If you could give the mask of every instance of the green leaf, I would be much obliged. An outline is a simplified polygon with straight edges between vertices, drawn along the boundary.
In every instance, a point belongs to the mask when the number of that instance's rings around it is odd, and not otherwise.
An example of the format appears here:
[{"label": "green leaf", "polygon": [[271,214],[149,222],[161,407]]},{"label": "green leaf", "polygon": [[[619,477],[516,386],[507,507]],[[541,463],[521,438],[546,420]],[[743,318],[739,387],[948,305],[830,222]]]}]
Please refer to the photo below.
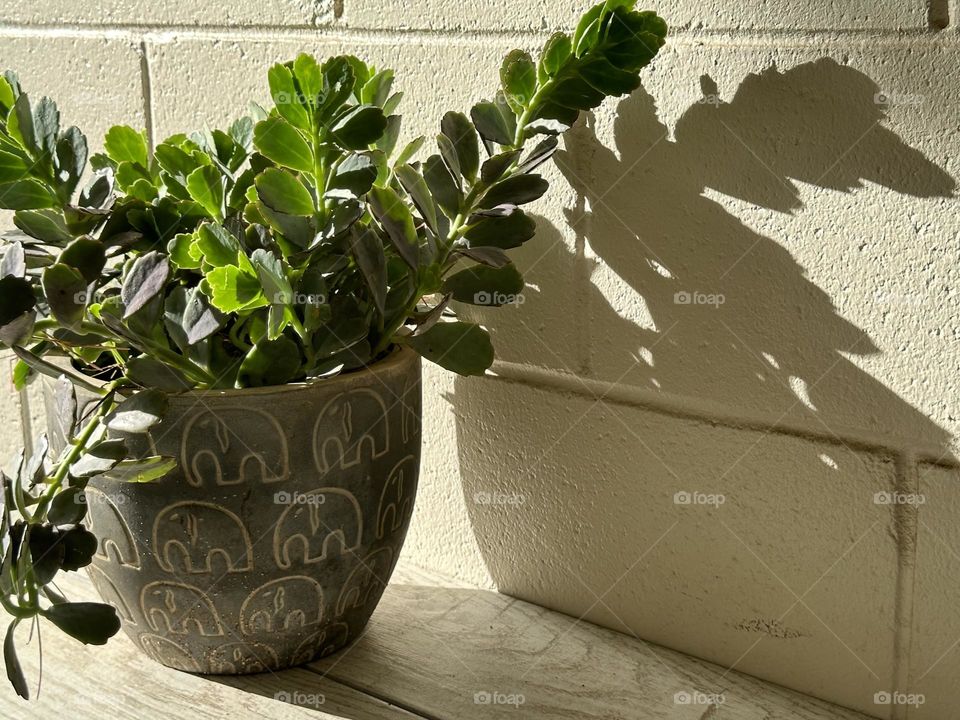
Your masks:
[{"label": "green leaf", "polygon": [[220,267],[228,265],[238,265],[242,250],[238,240],[221,225],[214,223],[203,223],[196,232],[195,251],[190,254],[199,253],[206,264],[215,267]]},{"label": "green leaf", "polygon": [[292,125],[282,118],[278,117],[271,117],[260,122],[255,126],[254,135],[254,145],[261,154],[280,165],[305,172],[310,172],[314,170],[313,154],[302,134]]},{"label": "green leaf", "polygon": [[205,276],[210,290],[210,299],[213,306],[225,313],[230,313],[265,306],[268,302],[262,291],[261,284],[256,276],[235,266],[225,266],[216,268]]},{"label": "green leaf", "polygon": [[516,129],[516,119],[510,110],[499,103],[485,101],[477,104],[471,109],[471,117],[475,126],[482,137],[491,142],[506,146],[512,146]]},{"label": "green leaf", "polygon": [[196,235],[184,233],[177,235],[167,243],[167,250],[170,261],[175,268],[182,269],[200,269],[202,256],[197,247],[195,255],[193,251],[195,247]]},{"label": "green leaf", "polygon": [[295,60],[293,64],[293,71],[303,99],[307,105],[315,108],[319,105],[323,89],[323,78],[322,71],[315,58],[307,54],[302,53]]},{"label": "green leaf", "polygon": [[408,265],[415,270],[419,268],[419,242],[412,214],[406,204],[395,191],[390,188],[373,187],[368,196],[371,209],[396,250]]},{"label": "green leaf", "polygon": [[494,352],[488,333],[478,325],[461,322],[438,323],[423,334],[406,338],[402,340],[425,358],[447,369],[462,375],[483,375],[492,364],[494,357]]},{"label": "green leaf", "polygon": [[81,494],[82,490],[78,487],[69,487],[61,490],[56,494],[51,502],[47,515],[47,520],[54,525],[69,525],[81,522],[86,514],[87,507]]},{"label": "green leaf", "polygon": [[533,98],[537,85],[537,77],[536,66],[529,53],[521,50],[513,50],[505,58],[500,69],[500,77],[504,92],[508,102],[516,110],[521,110],[529,105]]},{"label": "green leaf", "polygon": [[522,151],[520,150],[511,150],[492,156],[483,163],[481,170],[481,178],[484,183],[489,185],[499,180],[502,176],[516,161]]},{"label": "green leaf", "polygon": [[223,221],[224,185],[224,178],[218,169],[208,165],[196,169],[186,178],[186,187],[192,198],[199,204],[215,219],[219,222]]},{"label": "green leaf", "polygon": [[52,314],[60,323],[72,328],[82,320],[87,302],[87,283],[79,271],[71,267],[59,263],[50,266],[45,269],[42,276],[41,284]]},{"label": "green leaf", "polygon": [[26,160],[21,157],[5,151],[0,151],[0,183],[4,183],[19,180],[25,177],[29,171],[29,166]]},{"label": "green leaf", "polygon": [[112,606],[100,603],[80,602],[72,602],[52,606],[41,613],[65,633],[85,644],[102,645],[120,630],[121,623],[116,611]]},{"label": "green leaf", "polygon": [[495,306],[516,302],[518,296],[525,286],[522,276],[511,263],[498,269],[483,265],[478,265],[459,271],[445,280],[442,291],[451,294],[455,300],[476,305]]},{"label": "green leaf", "polygon": [[459,254],[475,261],[493,268],[502,268],[510,264],[510,260],[506,254],[502,249],[494,247],[484,247],[458,247],[456,251]]},{"label": "green leaf", "polygon": [[156,251],[152,251],[137,258],[132,265],[123,282],[121,289],[121,299],[124,305],[123,319],[128,318],[140,310],[161,293],[170,275],[169,261],[166,256]]},{"label": "green leaf", "polygon": [[255,184],[259,199],[274,210],[289,215],[312,216],[316,210],[313,198],[308,190],[303,184],[293,173],[276,168],[268,168],[256,177]]},{"label": "green leaf", "polygon": [[369,227],[358,228],[354,226],[351,236],[351,251],[366,281],[378,312],[382,315],[384,311],[387,292],[387,281],[386,262],[382,244],[376,233]]},{"label": "green leaf", "polygon": [[24,278],[26,274],[26,255],[22,243],[17,241],[8,244],[6,249],[0,262],[0,277],[12,275],[18,278]]},{"label": "green leaf", "polygon": [[268,250],[260,248],[252,252],[251,261],[258,275],[263,292],[270,304],[286,307],[293,302],[293,291],[283,266],[281,259]]},{"label": "green leaf", "polygon": [[70,466],[69,473],[74,478],[86,479],[103,473],[110,469],[127,457],[128,450],[123,440],[104,440],[86,451],[75,463]]},{"label": "green leaf", "polygon": [[440,236],[436,205],[428,187],[422,175],[409,165],[400,165],[395,168],[396,176],[414,203],[421,216],[435,235]]},{"label": "green leaf", "polygon": [[163,478],[177,467],[177,460],[170,457],[153,456],[141,459],[123,460],[111,469],[102,474],[104,478],[120,482],[135,483],[147,483]]},{"label": "green leaf", "polygon": [[296,343],[286,336],[281,336],[274,340],[261,340],[247,354],[241,364],[238,380],[242,387],[254,387],[286,384],[295,378],[300,374],[301,360],[300,352]]},{"label": "green leaf", "polygon": [[441,122],[441,131],[451,142],[455,150],[461,175],[472,182],[475,178],[479,167],[479,147],[476,130],[471,122],[464,114],[456,112],[447,112]]},{"label": "green leaf", "polygon": [[276,64],[268,72],[268,81],[272,98],[280,115],[294,126],[306,130],[310,129],[310,116],[304,105],[304,97],[296,86],[291,71],[286,65]]},{"label": "green leaf", "polygon": [[366,194],[377,180],[378,170],[376,163],[368,153],[349,154],[338,165],[328,187],[328,196],[331,190],[339,189],[348,190],[350,195],[359,198]]},{"label": "green leaf", "polygon": [[360,105],[349,110],[336,121],[330,129],[330,133],[334,141],[343,148],[350,150],[359,150],[364,149],[377,141],[383,133],[387,125],[387,120],[381,108],[369,105]]},{"label": "green leaf", "polygon": [[186,302],[181,321],[181,325],[187,343],[192,346],[211,336],[223,326],[225,320],[224,316],[213,307],[205,295],[200,291],[199,287],[195,287],[186,292]]},{"label": "green leaf", "polygon": [[56,204],[56,199],[44,184],[33,178],[0,184],[0,209],[19,210],[37,209],[51,207]]},{"label": "green leaf", "polygon": [[519,210],[515,211],[507,216],[473,218],[470,228],[464,233],[471,247],[495,247],[506,250],[518,247],[533,237],[536,232],[536,223],[530,216]]},{"label": "green leaf", "polygon": [[14,224],[25,233],[32,237],[54,245],[62,245],[74,239],[73,234],[68,230],[62,213],[51,208],[32,210],[19,210],[14,215]]},{"label": "green leaf", "polygon": [[20,620],[15,618],[9,625],[5,636],[4,645],[4,658],[7,677],[18,696],[25,700],[30,698],[28,685],[18,658],[16,652],[15,630]]},{"label": "green leaf", "polygon": [[432,155],[424,162],[423,169],[424,179],[438,205],[449,218],[454,218],[459,212],[463,197],[460,190],[445,164],[439,155]]},{"label": "green leaf", "polygon": [[492,186],[485,194],[479,205],[483,208],[492,208],[503,204],[520,205],[525,204],[539,199],[548,189],[549,183],[539,175],[514,175]]},{"label": "green leaf", "polygon": [[179,392],[193,388],[195,383],[191,381],[180,371],[151,356],[141,355],[127,361],[127,377],[139,385],[154,388],[168,392]]},{"label": "green leaf", "polygon": [[556,32],[550,38],[545,45],[541,56],[540,65],[544,73],[548,77],[554,77],[568,60],[572,54],[572,45],[570,37],[566,33],[560,32]]},{"label": "green leaf", "polygon": [[72,241],[63,251],[60,255],[58,262],[74,268],[82,274],[87,283],[92,283],[98,279],[106,263],[106,250],[103,243],[88,237],[84,237]]},{"label": "green leaf", "polygon": [[148,165],[147,156],[147,147],[145,133],[138,132],[131,127],[118,125],[111,128],[105,136],[104,147],[108,156],[117,163],[127,162],[138,164],[145,169]]},{"label": "green leaf", "polygon": [[167,395],[156,389],[146,389],[137,392],[119,403],[105,418],[105,424],[108,429],[120,432],[139,434],[146,433],[152,427],[161,421],[168,405]]}]

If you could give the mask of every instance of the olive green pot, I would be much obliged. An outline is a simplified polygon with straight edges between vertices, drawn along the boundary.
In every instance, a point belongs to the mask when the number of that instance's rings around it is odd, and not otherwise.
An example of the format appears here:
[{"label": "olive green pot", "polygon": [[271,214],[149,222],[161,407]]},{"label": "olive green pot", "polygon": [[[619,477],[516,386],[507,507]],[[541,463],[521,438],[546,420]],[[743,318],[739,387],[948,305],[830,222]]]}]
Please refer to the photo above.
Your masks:
[{"label": "olive green pot", "polygon": [[103,600],[117,607],[125,632],[145,653],[162,664],[185,671],[207,674],[246,674],[294,666],[337,651],[356,638],[370,619],[397,561],[413,509],[419,470],[421,410],[420,357],[403,349],[367,369],[311,383],[241,390],[194,392],[170,395],[167,415],[147,436],[130,436],[137,452],[174,456],[180,466],[162,480],[135,485],[97,478],[86,489],[87,523],[100,540],[89,574]]}]

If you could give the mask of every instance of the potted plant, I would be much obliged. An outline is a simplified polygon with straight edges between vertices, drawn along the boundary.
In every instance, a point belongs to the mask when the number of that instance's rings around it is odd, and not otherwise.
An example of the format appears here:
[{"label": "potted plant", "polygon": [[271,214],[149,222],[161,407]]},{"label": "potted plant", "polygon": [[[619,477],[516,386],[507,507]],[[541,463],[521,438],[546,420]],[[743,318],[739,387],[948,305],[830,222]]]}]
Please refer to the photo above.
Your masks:
[{"label": "potted plant", "polygon": [[[56,105],[47,97],[32,103],[11,72],[0,78],[0,207],[11,210],[20,233],[6,237],[0,273],[0,341],[20,357],[13,372],[17,388],[42,375],[47,385],[48,430],[2,479],[0,602],[12,618],[3,644],[7,675],[19,695],[29,697],[15,649],[16,626],[45,619],[84,643],[103,644],[123,626],[136,644],[164,665],[200,673],[247,673],[300,664],[348,644],[366,624],[392,571],[412,512],[419,465],[420,356],[462,375],[483,374],[494,358],[485,329],[456,319],[450,301],[495,305],[523,289],[523,279],[505,253],[534,237],[536,225],[520,207],[543,196],[548,183],[535,172],[557,149],[557,138],[585,111],[639,86],[638,74],[663,44],[667,26],[654,13],[634,11],[634,0],[608,0],[585,13],[574,34],[556,33],[536,61],[522,50],[509,53],[500,70],[502,89],[466,114],[451,111],[442,117],[437,152],[417,162],[423,137],[395,152],[401,128],[392,74],[345,55],[320,63],[306,54],[268,71],[273,104],[220,130],[175,135],[150,149],[143,133],[119,125],[106,133],[104,153],[89,158],[93,176],[78,193],[88,158],[86,139],[76,128],[61,130]],[[86,567],[105,603],[70,602],[56,590],[55,575]]]}]

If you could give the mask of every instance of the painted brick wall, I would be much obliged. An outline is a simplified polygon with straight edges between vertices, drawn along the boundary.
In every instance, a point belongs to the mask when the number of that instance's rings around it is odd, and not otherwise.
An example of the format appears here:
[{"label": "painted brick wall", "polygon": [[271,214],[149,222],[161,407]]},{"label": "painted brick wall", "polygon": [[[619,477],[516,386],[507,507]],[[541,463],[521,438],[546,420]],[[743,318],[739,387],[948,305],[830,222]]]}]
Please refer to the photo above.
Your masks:
[{"label": "painted brick wall", "polygon": [[[620,102],[610,102],[569,135],[551,178],[554,192],[537,206],[540,235],[517,255],[529,283],[523,305],[488,313],[462,309],[491,326],[499,355],[495,378],[463,380],[427,369],[423,486],[406,553],[415,562],[888,719],[952,717],[960,662],[960,541],[955,514],[960,511],[960,293],[958,289],[960,140],[958,7],[947,0],[760,0],[750,3],[670,0],[656,7],[675,28],[669,45],[644,75],[645,89]],[[97,138],[114,120],[147,127],[154,137],[229,120],[266,93],[265,69],[302,51],[326,54],[348,51],[396,68],[406,99],[406,136],[435,132],[442,110],[467,107],[495,87],[498,59],[512,47],[536,48],[553,29],[569,26],[586,4],[571,0],[269,1],[216,4],[111,0],[27,3],[0,0],[0,65],[18,69],[26,85],[57,97],[66,118]],[[0,405],[0,451],[14,446],[21,408],[11,391]],[[883,693],[922,693],[923,704],[885,703]]]}]

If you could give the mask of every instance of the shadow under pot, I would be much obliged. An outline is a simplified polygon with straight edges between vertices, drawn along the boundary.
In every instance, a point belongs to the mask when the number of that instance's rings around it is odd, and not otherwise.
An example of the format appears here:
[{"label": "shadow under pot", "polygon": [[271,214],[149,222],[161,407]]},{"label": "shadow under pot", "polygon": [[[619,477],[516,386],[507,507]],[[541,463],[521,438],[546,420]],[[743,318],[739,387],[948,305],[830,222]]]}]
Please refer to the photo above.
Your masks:
[{"label": "shadow under pot", "polygon": [[[167,416],[146,435],[126,437],[136,453],[172,456],[179,467],[161,480],[137,485],[97,477],[86,487],[87,524],[100,541],[88,573],[103,600],[116,607],[127,635],[151,658],[174,669],[203,674],[247,674],[295,666],[335,652],[357,638],[369,620],[395,567],[413,509],[419,470],[421,422],[421,371],[419,355],[403,349],[367,369],[311,383],[240,390],[190,392],[170,395]],[[53,411],[50,383],[45,394],[48,418]],[[80,406],[93,397],[78,390]],[[53,445],[63,446],[63,436],[50,438]]]}]

